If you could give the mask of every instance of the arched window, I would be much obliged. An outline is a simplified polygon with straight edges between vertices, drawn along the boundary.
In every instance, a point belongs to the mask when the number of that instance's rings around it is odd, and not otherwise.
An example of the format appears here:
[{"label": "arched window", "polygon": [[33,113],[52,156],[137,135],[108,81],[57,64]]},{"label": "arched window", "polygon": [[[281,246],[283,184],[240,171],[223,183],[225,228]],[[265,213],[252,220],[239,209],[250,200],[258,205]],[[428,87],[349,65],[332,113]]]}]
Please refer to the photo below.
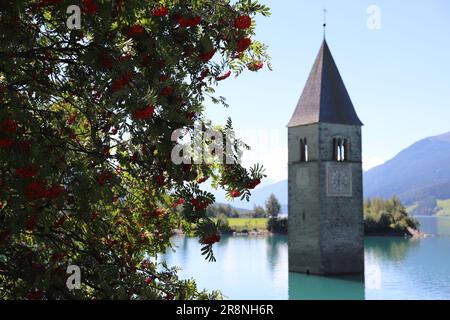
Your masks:
[{"label": "arched window", "polygon": [[306,138],[302,138],[301,140],[300,138],[300,162],[308,162],[308,147],[307,140]]},{"label": "arched window", "polygon": [[343,161],[347,161],[349,158],[349,154],[348,139],[342,138],[333,138],[333,160],[341,162]]},{"label": "arched window", "polygon": [[343,161],[348,161],[349,159],[349,144],[348,139],[344,139],[343,148],[344,152]]}]

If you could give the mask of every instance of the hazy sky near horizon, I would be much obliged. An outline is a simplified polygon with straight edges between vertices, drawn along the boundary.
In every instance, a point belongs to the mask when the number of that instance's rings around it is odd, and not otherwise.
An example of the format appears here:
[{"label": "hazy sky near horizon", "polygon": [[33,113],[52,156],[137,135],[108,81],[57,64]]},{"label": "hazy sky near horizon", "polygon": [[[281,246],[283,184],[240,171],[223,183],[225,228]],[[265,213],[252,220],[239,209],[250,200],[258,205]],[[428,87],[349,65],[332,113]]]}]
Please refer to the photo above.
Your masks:
[{"label": "hazy sky near horizon", "polygon": [[[327,22],[326,39],[357,112],[363,123],[363,167],[367,169],[388,160],[404,148],[422,138],[450,131],[450,0],[411,0],[407,1],[393,0],[342,0],[316,1],[294,0],[259,0],[271,8],[272,15],[267,18],[257,17],[257,38],[268,44],[274,71],[246,72],[236,79],[231,78],[220,83],[217,93],[226,97],[230,107],[226,109],[218,105],[207,104],[206,115],[216,123],[224,123],[228,116],[232,117],[237,135],[252,146],[253,150],[244,154],[244,164],[258,162],[265,165],[269,180],[287,179],[287,124],[296,105],[323,38],[322,20],[323,8],[327,8]],[[367,22],[370,16],[367,10],[372,4],[380,7],[380,29],[368,29]]]}]

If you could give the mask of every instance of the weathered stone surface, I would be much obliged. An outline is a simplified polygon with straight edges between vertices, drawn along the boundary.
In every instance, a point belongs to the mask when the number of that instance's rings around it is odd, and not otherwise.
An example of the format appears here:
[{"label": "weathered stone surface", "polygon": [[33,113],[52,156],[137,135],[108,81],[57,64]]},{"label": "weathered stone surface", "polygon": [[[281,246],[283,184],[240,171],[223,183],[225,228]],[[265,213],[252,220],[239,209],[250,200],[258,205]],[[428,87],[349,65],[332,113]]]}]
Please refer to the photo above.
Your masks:
[{"label": "weathered stone surface", "polygon": [[[321,121],[319,116],[319,123],[305,123],[297,119],[300,125],[290,125],[288,129],[288,204],[289,216],[288,220],[289,256],[289,270],[295,272],[318,274],[341,274],[360,273],[364,272],[363,217],[361,127],[359,119],[354,121],[336,123]],[[336,161],[336,140],[345,154],[344,161]],[[307,140],[307,161],[301,156],[302,142]],[[327,81],[327,86],[317,90],[333,90],[333,84]],[[333,101],[329,100],[326,105],[329,112],[333,107]],[[353,114],[357,117],[355,112],[350,110],[345,114]],[[343,84],[338,84],[341,92]],[[323,94],[315,95],[320,98]]]},{"label": "weathered stone surface", "polygon": [[[362,180],[361,151],[361,130],[359,126],[351,126],[321,123],[312,125],[297,127],[289,129],[289,162],[288,166],[289,220],[289,271],[319,274],[333,274],[358,273],[364,271]],[[327,166],[331,163],[337,167],[341,167],[351,171],[351,196],[327,196]],[[350,142],[349,160],[341,162],[332,161],[333,138],[337,136],[344,137]],[[299,142],[302,137],[307,137],[309,154],[307,163],[296,161],[300,155]]]}]

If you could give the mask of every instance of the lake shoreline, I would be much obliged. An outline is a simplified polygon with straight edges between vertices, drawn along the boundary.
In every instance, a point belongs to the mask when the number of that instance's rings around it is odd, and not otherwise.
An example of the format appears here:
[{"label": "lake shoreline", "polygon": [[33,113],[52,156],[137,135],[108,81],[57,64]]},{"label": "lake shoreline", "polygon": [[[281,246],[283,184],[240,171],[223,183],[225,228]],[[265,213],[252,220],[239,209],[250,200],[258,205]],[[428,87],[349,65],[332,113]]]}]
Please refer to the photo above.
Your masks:
[{"label": "lake shoreline", "polygon": [[210,290],[219,290],[229,299],[338,299],[394,300],[399,299],[450,299],[450,287],[444,285],[450,282],[448,251],[450,244],[450,218],[419,218],[421,232],[429,236],[422,239],[394,236],[364,236],[365,276],[364,281],[338,277],[309,276],[290,272],[288,267],[289,249],[289,238],[285,235],[273,234],[269,236],[258,234],[233,236],[223,234],[221,241],[214,245],[213,249],[217,261],[212,263],[204,259],[201,253],[202,244],[195,238],[184,236],[175,236],[171,239],[175,251],[168,251],[163,259],[170,266],[182,266],[180,277],[184,279],[195,277],[199,288]]},{"label": "lake shoreline", "polygon": [[[431,234],[422,232],[419,230],[412,229],[407,232],[399,232],[395,230],[390,230],[386,232],[368,232],[364,233],[364,237],[387,237],[404,238],[419,239],[429,237],[438,236],[435,234]],[[271,232],[268,230],[262,230],[240,231],[233,230],[229,232],[221,232],[222,235],[231,236],[272,236],[276,235],[281,236],[287,236],[289,233],[283,233]],[[182,230],[176,229],[172,231],[173,235],[181,235],[185,236],[185,234]]]}]

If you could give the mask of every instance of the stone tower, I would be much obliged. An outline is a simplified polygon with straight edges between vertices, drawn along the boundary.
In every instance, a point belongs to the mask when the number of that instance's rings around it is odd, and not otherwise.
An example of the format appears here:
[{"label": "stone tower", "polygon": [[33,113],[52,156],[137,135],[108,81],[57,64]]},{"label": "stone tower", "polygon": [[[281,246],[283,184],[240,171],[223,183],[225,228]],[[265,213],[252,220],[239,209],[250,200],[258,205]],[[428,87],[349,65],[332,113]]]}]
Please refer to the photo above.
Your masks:
[{"label": "stone tower", "polygon": [[324,40],[315,61],[299,101],[288,125],[288,154],[289,270],[295,272],[317,274],[341,274],[362,273],[364,268],[362,174],[361,143],[361,128],[362,124],[357,115],[327,44]]}]

